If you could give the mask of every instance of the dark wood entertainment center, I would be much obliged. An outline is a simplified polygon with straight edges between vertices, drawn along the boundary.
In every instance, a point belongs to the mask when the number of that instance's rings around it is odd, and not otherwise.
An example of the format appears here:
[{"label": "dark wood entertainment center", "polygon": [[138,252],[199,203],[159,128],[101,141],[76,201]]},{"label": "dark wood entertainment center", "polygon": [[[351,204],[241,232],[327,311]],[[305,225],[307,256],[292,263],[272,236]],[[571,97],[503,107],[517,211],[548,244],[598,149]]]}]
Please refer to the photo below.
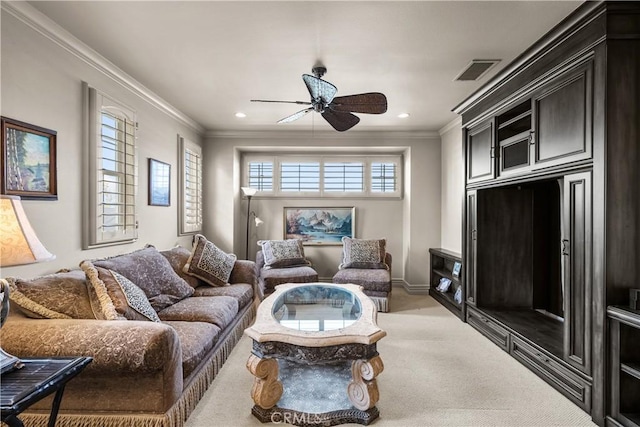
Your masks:
[{"label": "dark wood entertainment center", "polygon": [[[629,305],[629,289],[639,288],[640,266],[640,2],[586,2],[485,85],[453,110],[462,116],[465,163],[465,190],[462,258],[465,298],[460,310],[467,322],[587,412],[600,426],[638,426],[634,418],[616,419],[618,392],[610,388],[610,341],[606,307]],[[628,406],[629,396],[623,398],[622,407]]]}]

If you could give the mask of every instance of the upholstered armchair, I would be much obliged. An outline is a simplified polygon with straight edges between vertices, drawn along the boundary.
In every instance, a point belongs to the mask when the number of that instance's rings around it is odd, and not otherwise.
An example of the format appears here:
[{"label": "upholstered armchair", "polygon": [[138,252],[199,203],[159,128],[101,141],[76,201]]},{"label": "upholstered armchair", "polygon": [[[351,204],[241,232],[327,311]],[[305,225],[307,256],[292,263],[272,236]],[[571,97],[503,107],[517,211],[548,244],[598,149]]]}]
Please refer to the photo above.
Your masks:
[{"label": "upholstered armchair", "polygon": [[345,238],[343,240],[343,258],[338,271],[333,277],[332,282],[338,284],[356,284],[363,287],[363,292],[371,298],[380,312],[388,312],[392,288],[392,255],[386,251],[386,239],[371,240]]},{"label": "upholstered armchair", "polygon": [[259,288],[262,293],[261,298],[273,292],[276,286],[285,283],[309,283],[318,281],[318,274],[311,264],[306,258],[301,240],[293,239],[286,240],[265,240],[257,243],[263,248],[256,253],[256,266],[259,285]]}]

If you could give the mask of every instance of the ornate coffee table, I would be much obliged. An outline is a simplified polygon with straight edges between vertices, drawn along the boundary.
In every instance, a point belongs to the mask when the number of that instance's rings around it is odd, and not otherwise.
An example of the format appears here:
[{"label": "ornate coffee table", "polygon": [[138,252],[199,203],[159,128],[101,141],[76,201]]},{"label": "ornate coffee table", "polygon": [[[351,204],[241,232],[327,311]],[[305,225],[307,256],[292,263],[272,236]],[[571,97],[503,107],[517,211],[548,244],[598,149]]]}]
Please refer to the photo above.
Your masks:
[{"label": "ornate coffee table", "polygon": [[288,423],[300,426],[335,425],[345,423],[356,423],[367,425],[380,415],[376,406],[379,396],[376,378],[383,370],[383,363],[376,349],[376,342],[387,334],[376,325],[377,311],[373,302],[362,291],[360,286],[349,284],[308,283],[304,284],[285,284],[277,286],[274,293],[265,299],[258,308],[256,322],[244,332],[253,340],[252,353],[247,362],[247,368],[256,377],[251,393],[255,404],[251,412],[262,422]]}]

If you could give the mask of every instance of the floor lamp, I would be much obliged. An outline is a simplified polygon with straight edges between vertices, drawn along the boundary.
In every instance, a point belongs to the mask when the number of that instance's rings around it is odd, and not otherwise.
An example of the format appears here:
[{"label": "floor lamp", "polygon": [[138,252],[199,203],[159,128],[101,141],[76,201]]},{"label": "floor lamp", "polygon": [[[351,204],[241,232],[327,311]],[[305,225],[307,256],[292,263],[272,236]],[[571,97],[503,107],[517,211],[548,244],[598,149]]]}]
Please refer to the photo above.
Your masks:
[{"label": "floor lamp", "polygon": [[264,222],[250,209],[251,198],[257,193],[256,189],[249,187],[241,187],[242,191],[248,200],[247,210],[246,229],[246,236],[245,257],[248,261],[249,247],[249,239],[250,225],[250,221],[252,214],[255,218],[255,226],[257,227]]},{"label": "floor lamp", "polygon": [[[29,222],[21,204],[20,197],[1,195],[0,200],[0,245],[0,267],[20,265],[52,260],[56,257],[49,252],[39,240]],[[0,296],[1,300],[0,315],[0,328],[6,319],[9,311],[9,286],[6,280],[0,278]],[[0,347],[0,372],[5,372],[21,366],[19,359],[5,352]]]}]

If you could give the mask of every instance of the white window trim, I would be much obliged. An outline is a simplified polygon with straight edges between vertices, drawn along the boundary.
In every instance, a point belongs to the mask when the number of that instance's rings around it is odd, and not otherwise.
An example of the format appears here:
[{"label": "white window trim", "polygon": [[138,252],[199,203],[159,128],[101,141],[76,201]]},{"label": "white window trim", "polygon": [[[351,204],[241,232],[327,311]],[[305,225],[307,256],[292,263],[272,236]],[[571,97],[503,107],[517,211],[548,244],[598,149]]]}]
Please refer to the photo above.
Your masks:
[{"label": "white window trim", "polygon": [[[188,235],[197,233],[202,231],[203,206],[202,205],[203,191],[202,166],[202,147],[178,135],[179,156],[179,175],[180,185],[178,195],[179,215],[179,235]],[[197,176],[197,190],[196,201],[197,205],[196,212],[197,218],[195,223],[189,224],[187,220],[188,216],[187,209],[186,196],[187,190],[186,186],[187,184],[185,162],[187,150],[192,152],[199,156],[200,161],[198,165]]]},{"label": "white window trim", "polygon": [[131,194],[127,193],[127,185],[124,186],[125,202],[127,198],[132,198],[134,202],[132,206],[134,221],[133,227],[126,227],[116,235],[107,236],[100,233],[101,222],[99,218],[100,201],[98,196],[100,192],[99,173],[102,166],[98,155],[102,147],[101,129],[102,121],[102,111],[106,110],[125,117],[134,124],[134,129],[137,128],[136,113],[132,108],[112,98],[83,82],[83,95],[85,99],[85,120],[87,140],[87,170],[86,189],[87,201],[84,212],[85,230],[83,241],[83,248],[88,249],[106,246],[125,244],[136,241],[138,237],[137,202],[138,173],[137,142],[134,133],[133,171],[133,184]]},{"label": "white window trim", "polygon": [[[246,152],[243,157],[242,186],[249,186],[249,162],[273,162],[273,191],[258,191],[255,197],[276,198],[371,198],[401,199],[403,194],[403,154],[382,154],[358,153],[324,155],[320,154],[303,154],[285,153],[274,156],[270,156],[258,153]],[[316,192],[284,192],[280,190],[280,166],[282,162],[320,162],[320,190]],[[346,192],[324,191],[324,164],[329,162],[364,162],[364,189],[361,193],[352,191]],[[371,171],[372,163],[394,163],[396,167],[396,174],[397,184],[395,192],[371,192]]]}]

